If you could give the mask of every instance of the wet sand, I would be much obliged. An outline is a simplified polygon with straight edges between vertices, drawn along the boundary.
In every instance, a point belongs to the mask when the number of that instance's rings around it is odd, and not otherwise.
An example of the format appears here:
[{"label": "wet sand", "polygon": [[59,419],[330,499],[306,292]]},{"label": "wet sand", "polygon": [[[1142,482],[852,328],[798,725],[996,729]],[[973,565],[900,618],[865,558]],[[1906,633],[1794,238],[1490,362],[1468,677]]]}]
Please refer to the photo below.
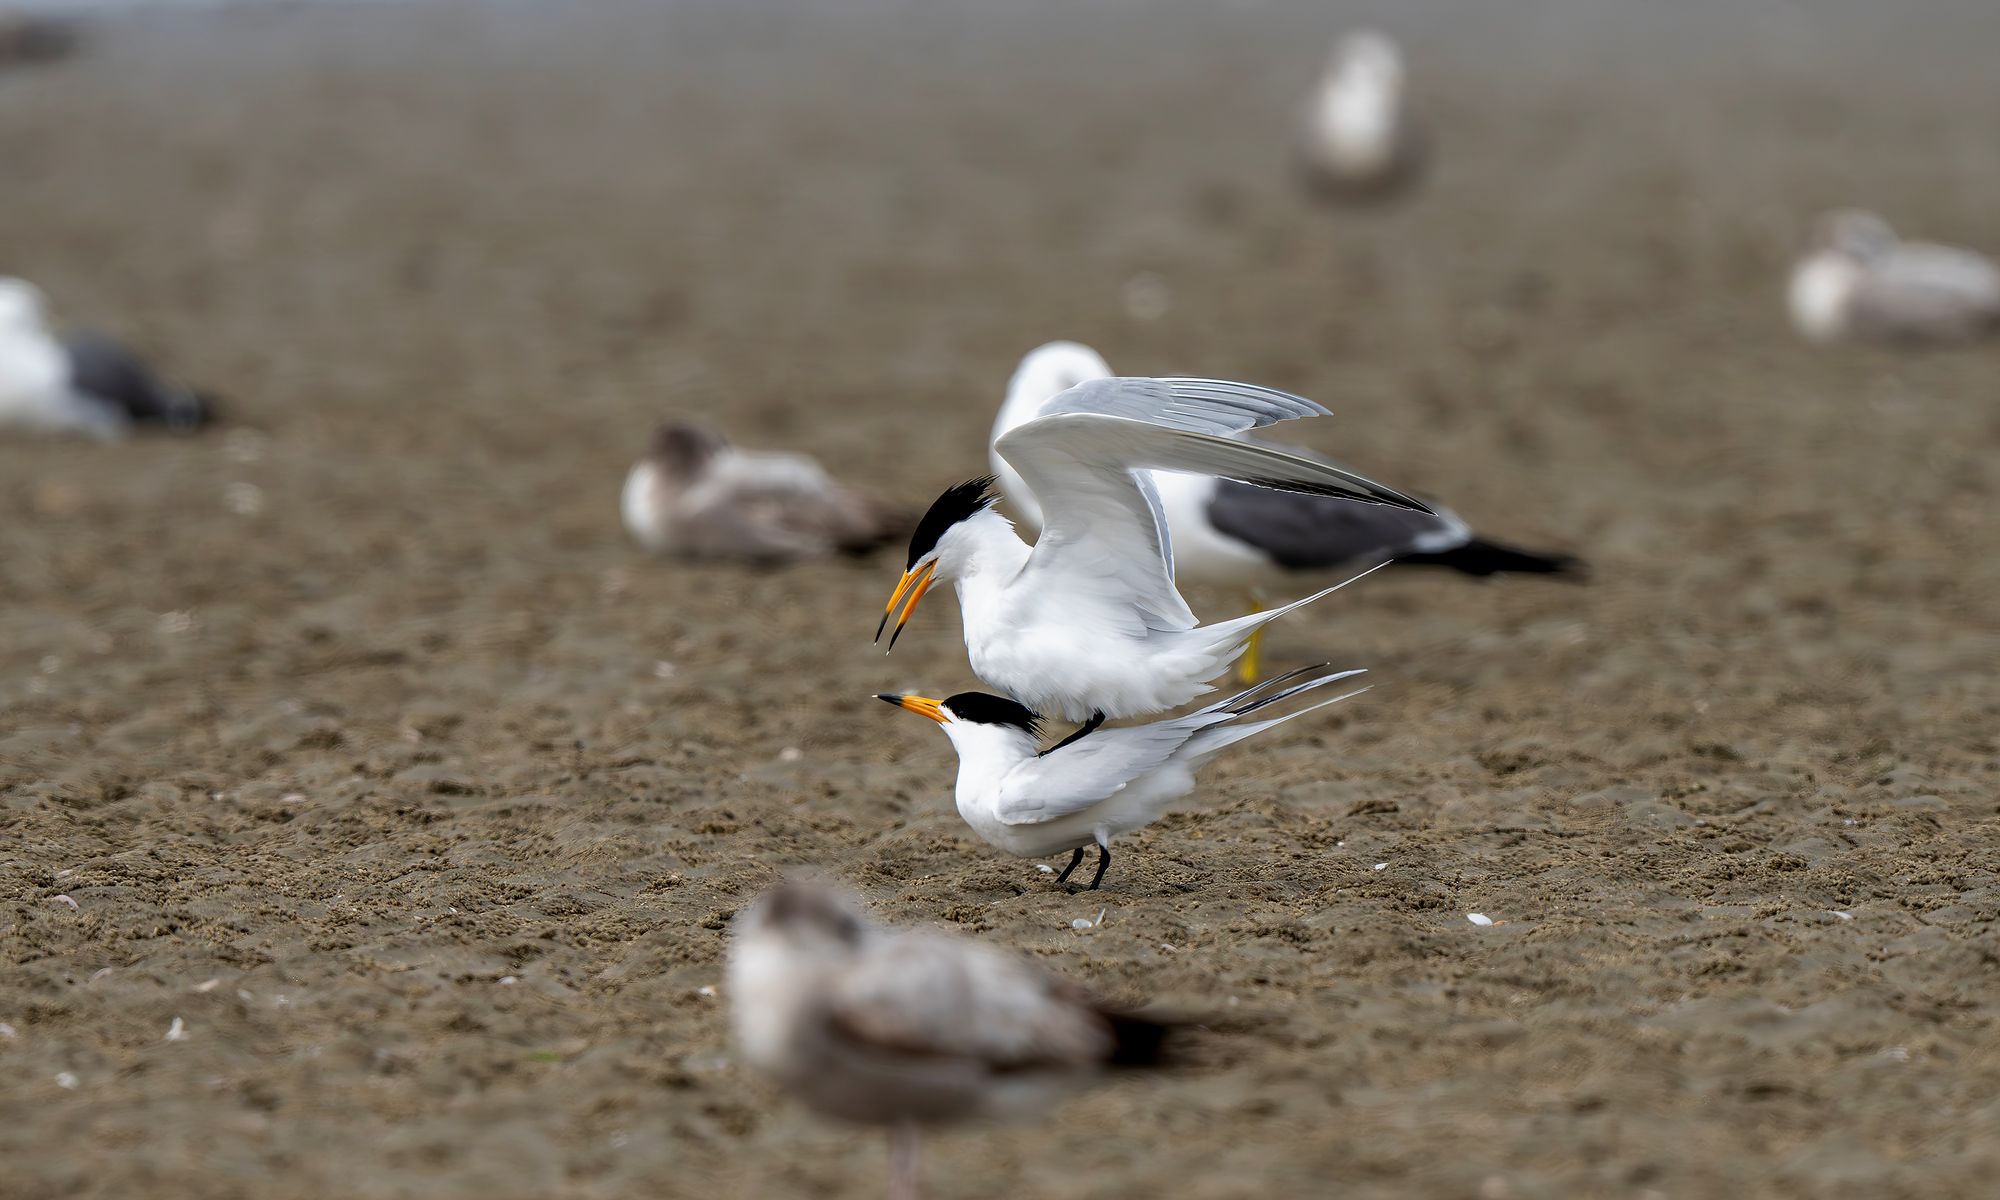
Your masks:
[{"label": "wet sand", "polygon": [[[230,398],[233,427],[195,440],[0,445],[0,1197],[685,1197],[879,1194],[881,1140],[815,1122],[731,1063],[718,984],[726,918],[784,868],[815,863],[861,890],[882,918],[944,924],[1018,947],[1101,988],[1225,1016],[1182,1074],[1083,1096],[1046,1121],[938,1139],[925,1168],[932,1196],[1938,1197],[1987,1195],[2000,1164],[1999,564],[1996,349],[1911,358],[1802,348],[1781,317],[1782,270],[1814,210],[1865,202],[1914,233],[2000,249],[2000,81],[1980,64],[2000,16],[1963,2],[1907,18],[1846,5],[1637,12],[1424,4],[1403,23],[1438,132],[1439,170],[1413,206],[1368,217],[1314,211],[1289,190],[1282,131],[1340,16],[1309,5],[938,11],[914,4],[638,10],[363,6],[112,20],[73,62],[0,77],[0,262]],[[900,556],[775,572],[643,562],[615,523],[619,478],[660,415],[710,415],[745,442],[806,448],[914,503],[984,468],[983,436],[1017,355],[1058,335],[1092,342],[1122,371],[1240,377],[1313,395],[1338,414],[1297,434],[1384,480],[1442,497],[1493,536],[1587,554],[1590,585],[1386,572],[1277,628],[1271,661],[1370,666],[1375,691],[1215,765],[1188,811],[1124,842],[1102,894],[1076,898],[974,840],[949,807],[952,758],[937,730],[867,699],[873,691],[970,687],[951,599],[933,598],[887,660],[867,642]],[[1163,282],[1165,314],[1127,312],[1131,279]]]}]

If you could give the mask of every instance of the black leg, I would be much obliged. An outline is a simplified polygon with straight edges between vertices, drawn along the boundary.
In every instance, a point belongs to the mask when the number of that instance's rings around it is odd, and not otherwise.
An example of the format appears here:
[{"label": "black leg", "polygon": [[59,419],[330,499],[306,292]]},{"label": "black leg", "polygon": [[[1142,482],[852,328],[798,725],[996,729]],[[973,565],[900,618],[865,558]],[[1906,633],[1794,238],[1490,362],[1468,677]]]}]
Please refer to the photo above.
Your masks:
[{"label": "black leg", "polygon": [[1037,755],[1044,756],[1071,744],[1093,732],[1102,725],[1106,718],[1102,711],[1098,711],[1086,722],[1055,745]]},{"label": "black leg", "polygon": [[1111,858],[1107,844],[1098,843],[1099,856],[1096,870],[1091,882],[1086,890],[1097,890],[1105,873]]},{"label": "black leg", "polygon": [[1072,858],[1069,863],[1057,877],[1056,882],[1060,884],[1066,883],[1068,879],[1082,861],[1085,851],[1083,847],[1078,847],[1074,849]]}]

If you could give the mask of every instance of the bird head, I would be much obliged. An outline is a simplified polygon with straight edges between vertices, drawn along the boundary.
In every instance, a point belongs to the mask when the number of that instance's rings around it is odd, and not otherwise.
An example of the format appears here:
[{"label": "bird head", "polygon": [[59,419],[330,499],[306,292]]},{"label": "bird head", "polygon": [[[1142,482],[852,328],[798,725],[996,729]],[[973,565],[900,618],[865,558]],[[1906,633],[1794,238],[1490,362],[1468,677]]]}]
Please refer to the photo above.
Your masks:
[{"label": "bird head", "polygon": [[907,694],[879,694],[875,698],[938,722],[961,752],[980,746],[1014,746],[1017,750],[1024,741],[1030,750],[1040,735],[1041,716],[1019,703],[1007,698],[979,692],[963,692],[942,700]]},{"label": "bird head", "polygon": [[[889,645],[891,649],[922,598],[938,578],[941,568],[949,578],[955,575],[964,555],[970,551],[970,541],[965,532],[969,523],[989,513],[998,498],[993,491],[994,478],[986,476],[949,488],[930,506],[911,537],[907,568],[889,601],[875,637],[879,641],[892,616],[897,620]],[[992,519],[1005,521],[995,514]]]},{"label": "bird head", "polygon": [[47,309],[45,296],[38,287],[22,279],[10,277],[0,277],[0,330],[12,333],[41,332],[47,329]]}]

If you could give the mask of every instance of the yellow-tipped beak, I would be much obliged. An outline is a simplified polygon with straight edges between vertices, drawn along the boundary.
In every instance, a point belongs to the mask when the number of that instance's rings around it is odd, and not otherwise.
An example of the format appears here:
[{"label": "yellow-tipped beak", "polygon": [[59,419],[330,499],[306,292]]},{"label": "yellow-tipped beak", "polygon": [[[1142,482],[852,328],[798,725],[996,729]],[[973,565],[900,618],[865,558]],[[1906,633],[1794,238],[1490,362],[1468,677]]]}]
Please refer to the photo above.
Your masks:
[{"label": "yellow-tipped beak", "polygon": [[[936,561],[932,560],[904,573],[889,601],[874,639],[879,642],[891,616],[896,616],[895,632],[891,635],[888,649],[892,649],[903,628],[925,594],[935,582]],[[902,606],[898,616],[898,605]]]},{"label": "yellow-tipped beak", "polygon": [[885,694],[878,694],[877,698],[891,704],[926,717],[940,724],[946,723],[949,719],[942,709],[940,701],[920,696]]}]

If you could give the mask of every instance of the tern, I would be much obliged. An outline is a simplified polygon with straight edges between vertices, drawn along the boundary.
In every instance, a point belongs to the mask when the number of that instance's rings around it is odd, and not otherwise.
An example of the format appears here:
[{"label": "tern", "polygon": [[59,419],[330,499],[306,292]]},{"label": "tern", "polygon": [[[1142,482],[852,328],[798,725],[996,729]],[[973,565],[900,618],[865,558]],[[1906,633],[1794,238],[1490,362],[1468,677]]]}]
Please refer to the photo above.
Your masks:
[{"label": "tern", "polygon": [[0,424],[39,433],[79,433],[106,439],[119,438],[135,426],[152,425],[179,432],[195,430],[214,419],[213,400],[153,372],[135,353],[104,335],[82,332],[58,336],[51,328],[42,291],[24,280],[0,276]]},{"label": "tern", "polygon": [[1317,196],[1330,201],[1350,203],[1378,202],[1400,195],[1418,180],[1425,160],[1426,139],[1407,108],[1404,59],[1395,41],[1376,31],[1357,31],[1337,41],[1325,70],[1311,92],[1301,114],[1295,138],[1295,156],[1300,176]]},{"label": "tern", "polygon": [[[1354,503],[1341,498],[1261,488],[1214,476],[1158,471],[1150,473],[1171,539],[1176,584],[1230,585],[1249,591],[1254,607],[1263,608],[1266,591],[1304,573],[1356,569],[1392,560],[1401,565],[1434,565],[1479,577],[1510,573],[1581,576],[1581,561],[1567,554],[1526,550],[1480,536],[1454,512],[1426,498],[1429,511]],[[1003,436],[1035,417],[1053,396],[1082,383],[1112,377],[1111,368],[1095,350],[1076,342],[1048,342],[1025,356],[1012,376],[992,433],[991,466],[1009,506],[1031,529],[1041,524],[1041,511],[1025,482],[997,450]],[[1239,667],[1244,683],[1257,678],[1257,639],[1254,635]],[[1350,470],[1296,446],[1280,446],[1285,452]]]},{"label": "tern", "polygon": [[1364,673],[1360,669],[1326,673],[1295,682],[1324,666],[1294,671],[1191,713],[1148,724],[1113,728],[1039,751],[1039,716],[1017,702],[981,692],[963,693],[941,700],[912,695],[881,694],[877,698],[938,722],[955,747],[960,761],[954,797],[961,817],[984,841],[1017,857],[1043,857],[1071,850],[1071,859],[1056,880],[1064,884],[1081,863],[1087,846],[1096,845],[1099,857],[1088,890],[1098,889],[1110,861],[1110,839],[1152,823],[1173,802],[1193,791],[1196,771],[1222,749],[1274,727],[1367,691],[1359,688],[1281,716],[1244,723],[1244,717],[1317,688]]},{"label": "tern", "polygon": [[685,421],[670,421],[655,430],[647,455],[629,471],[621,496],[621,512],[629,534],[650,552],[688,557],[774,563],[868,551],[907,534],[912,522],[881,500],[836,481],[817,461],[800,454],[739,450],[714,431]]},{"label": "tern", "polygon": [[1276,608],[1212,625],[1199,625],[1175,585],[1172,543],[1149,470],[1221,474],[1258,487],[1289,489],[1429,513],[1421,502],[1324,461],[1228,436],[1277,421],[1328,412],[1313,401],[1252,385],[1204,379],[1111,378],[1084,382],[1048,400],[1038,416],[1001,437],[995,447],[1037,502],[1043,521],[1040,538],[1030,546],[998,512],[990,477],[951,487],[930,507],[911,538],[907,568],[886,607],[877,639],[894,616],[898,635],[928,590],[941,578],[955,583],[968,655],[975,673],[1030,709],[1085,723],[1075,736],[1087,734],[1108,719],[1145,715],[1178,707],[1211,689],[1207,682],[1229,668],[1259,628],[1353,579]]},{"label": "tern", "polygon": [[890,1197],[915,1197],[917,1133],[921,1127],[987,1116],[1028,1115],[1114,1069],[1164,1066],[1179,1025],[1114,1006],[1018,955],[947,933],[891,929],[872,924],[851,898],[823,884],[793,879],[766,892],[735,919],[728,954],[726,986],[736,1042],[745,1061],[822,1115],[891,1129]]},{"label": "tern", "polygon": [[1812,250],[1793,267],[1787,299],[1794,324],[1802,335],[1815,343],[1852,342],[1903,345],[1960,343],[2000,331],[2000,266],[1976,252],[1951,246],[1902,241],[1883,218],[1858,209],[1829,213],[1816,223]]}]

